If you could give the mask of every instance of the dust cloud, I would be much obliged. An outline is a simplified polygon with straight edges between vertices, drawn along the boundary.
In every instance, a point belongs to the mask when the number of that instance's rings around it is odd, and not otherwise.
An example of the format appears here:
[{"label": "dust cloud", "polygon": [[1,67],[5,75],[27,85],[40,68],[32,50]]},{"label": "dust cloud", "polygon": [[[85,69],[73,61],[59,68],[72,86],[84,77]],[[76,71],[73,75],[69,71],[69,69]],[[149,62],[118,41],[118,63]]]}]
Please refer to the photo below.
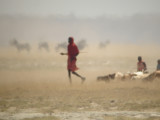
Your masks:
[{"label": "dust cloud", "polygon": [[[105,116],[101,114],[97,114],[97,111],[117,111],[118,116],[119,112],[128,111],[138,111],[157,112],[153,115],[158,115],[160,111],[159,107],[160,103],[159,87],[160,81],[156,80],[150,83],[144,83],[141,81],[132,81],[128,80],[124,81],[114,80],[107,83],[96,81],[97,76],[116,72],[118,71],[124,73],[130,71],[132,72],[136,70],[137,56],[141,55],[148,66],[149,72],[155,71],[156,67],[157,59],[159,59],[159,46],[153,45],[154,46],[148,45],[141,46],[125,44],[110,44],[107,48],[99,49],[99,43],[87,43],[90,45],[84,49],[88,53],[80,53],[77,59],[77,65],[79,68],[78,73],[86,77],[86,81],[82,85],[80,79],[73,75],[72,76],[72,80],[73,84],[71,86],[69,83],[67,68],[67,56],[62,56],[55,51],[54,47],[50,48],[50,52],[40,52],[36,48],[29,52],[18,52],[13,48],[1,48],[0,55],[0,117],[7,120],[16,117],[16,119],[27,118],[25,115],[29,116],[32,113],[39,113],[34,115],[37,117],[47,117],[44,115],[56,116],[60,119],[66,119],[67,117],[62,118],[58,115],[66,112],[66,115],[73,114],[68,118],[75,118],[75,111],[78,116],[82,112],[90,111],[96,117],[92,119],[101,118]],[[146,112],[144,117],[149,119],[152,114]],[[86,117],[91,114],[86,113]],[[127,112],[126,114],[131,114]],[[29,118],[34,118],[33,116]],[[41,114],[41,116],[37,115]]]},{"label": "dust cloud", "polygon": [[48,43],[46,42],[40,42],[38,45],[39,50],[42,50],[43,49],[47,51],[48,53],[50,49]]},{"label": "dust cloud", "polygon": [[[55,47],[55,49],[58,53],[58,51],[63,50],[67,51],[67,45],[68,47],[67,42],[60,42],[62,43],[58,43]],[[78,45],[79,50],[82,50],[86,48],[87,46],[87,41],[85,39],[81,39],[83,40],[76,41],[77,47]],[[66,41],[67,41],[67,40],[66,39]]]},{"label": "dust cloud", "polygon": [[107,39],[106,41],[102,42],[99,43],[99,48],[106,48],[110,43],[109,39],[108,41]]},{"label": "dust cloud", "polygon": [[87,46],[87,41],[85,39],[81,39],[83,40],[78,41],[77,45],[80,51],[81,50],[82,50],[86,48]]},{"label": "dust cloud", "polygon": [[[157,60],[160,59],[159,36],[159,15],[136,15],[131,17],[121,18],[116,18],[106,17],[91,19],[78,19],[63,16],[59,17],[53,16],[46,18],[15,16],[0,16],[0,28],[1,32],[0,39],[1,44],[0,47],[0,119],[8,120],[9,119],[17,119],[12,117],[16,116],[18,120],[26,118],[26,113],[35,113],[43,115],[57,115],[58,119],[67,119],[63,113],[64,118],[59,118],[58,115],[65,112],[74,115],[73,112],[81,113],[79,112],[95,112],[89,117],[94,119],[98,118],[102,119],[107,117],[101,114],[95,118],[92,117],[99,111],[121,112],[122,111],[135,111],[141,112],[142,111],[160,114],[160,86],[159,88],[160,81],[156,80],[149,83],[145,83],[140,80],[131,81],[129,80],[124,81],[116,80],[110,81],[109,83],[99,82],[96,81],[97,76],[101,76],[118,72],[126,73],[127,72],[136,72],[137,57],[141,55],[144,62],[145,60],[149,72],[151,73],[156,70]],[[70,35],[73,35],[75,42],[81,51],[77,58],[78,73],[86,77],[86,81],[82,84],[80,79],[73,75],[72,76],[73,85],[69,85],[67,66],[67,56],[61,56],[58,52],[67,52],[67,40]],[[11,42],[12,47],[7,45],[12,38],[18,39]],[[143,117],[149,119],[153,114],[147,115]],[[47,42],[39,42],[42,39]],[[131,117],[136,118],[133,114]],[[109,39],[109,41],[104,40]]]}]

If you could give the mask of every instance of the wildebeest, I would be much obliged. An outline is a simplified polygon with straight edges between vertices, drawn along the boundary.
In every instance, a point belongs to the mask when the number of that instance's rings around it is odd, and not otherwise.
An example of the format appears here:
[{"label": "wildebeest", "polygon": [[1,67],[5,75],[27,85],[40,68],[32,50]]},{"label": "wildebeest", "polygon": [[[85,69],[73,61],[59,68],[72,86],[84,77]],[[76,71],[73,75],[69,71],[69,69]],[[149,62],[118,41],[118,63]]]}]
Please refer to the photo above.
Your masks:
[{"label": "wildebeest", "polygon": [[38,47],[40,50],[44,49],[49,52],[49,46],[47,42],[43,42],[39,43]]},{"label": "wildebeest", "polygon": [[58,44],[57,45],[55,48],[56,51],[59,51],[61,49],[67,50],[67,42],[63,42]]},{"label": "wildebeest", "polygon": [[[68,43],[66,42],[62,42],[58,44],[57,45],[55,48],[56,51],[58,51],[62,49],[65,50],[67,50]],[[87,44],[86,40],[83,39],[77,42],[77,47],[78,45],[79,50],[83,50],[87,45]]]},{"label": "wildebeest", "polygon": [[80,49],[78,50],[83,50],[87,45],[87,44],[86,40],[83,39],[81,40],[77,43],[78,48]]},{"label": "wildebeest", "polygon": [[29,52],[31,48],[29,44],[27,43],[20,43],[15,39],[11,41],[10,44],[15,47],[16,47],[18,51],[20,51],[25,50]]}]

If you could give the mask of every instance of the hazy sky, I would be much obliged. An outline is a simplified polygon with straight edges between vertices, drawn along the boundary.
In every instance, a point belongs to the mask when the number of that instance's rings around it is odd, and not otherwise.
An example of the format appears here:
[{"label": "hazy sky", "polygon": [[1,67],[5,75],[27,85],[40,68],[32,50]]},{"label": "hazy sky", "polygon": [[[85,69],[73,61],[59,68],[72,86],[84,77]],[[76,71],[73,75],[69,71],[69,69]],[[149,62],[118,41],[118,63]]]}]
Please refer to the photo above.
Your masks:
[{"label": "hazy sky", "polygon": [[[11,40],[15,38],[21,41],[29,41],[27,42],[44,40],[49,41],[61,41],[65,40],[69,36],[73,36],[79,40],[83,38],[89,41],[95,41],[100,40],[104,41],[109,39],[112,42],[127,42],[132,43],[141,41],[145,41],[159,43],[160,35],[159,33],[160,29],[160,0],[0,0],[0,44],[7,44]],[[14,17],[13,17],[4,15],[18,15]],[[78,19],[71,19],[74,18],[74,14]],[[44,17],[36,17],[38,16],[46,16]],[[81,19],[82,16],[86,19]],[[93,20],[92,18],[97,18]],[[21,18],[19,15],[22,15]],[[88,19],[89,16],[91,19]],[[47,17],[52,16],[53,17]]]},{"label": "hazy sky", "polygon": [[17,14],[30,15],[41,15],[45,16],[52,15],[64,15],[73,14],[78,17],[95,17],[100,16],[105,14],[107,15],[126,16],[135,14],[139,13],[141,14],[160,13],[160,0],[0,0],[0,14],[9,14],[13,15]]}]

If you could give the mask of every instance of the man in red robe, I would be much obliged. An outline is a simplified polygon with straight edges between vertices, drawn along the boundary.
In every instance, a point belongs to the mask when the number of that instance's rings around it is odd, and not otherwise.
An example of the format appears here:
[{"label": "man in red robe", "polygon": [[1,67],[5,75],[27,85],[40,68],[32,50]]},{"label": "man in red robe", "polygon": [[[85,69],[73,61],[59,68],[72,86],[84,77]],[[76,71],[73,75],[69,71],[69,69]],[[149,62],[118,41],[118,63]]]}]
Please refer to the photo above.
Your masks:
[{"label": "man in red robe", "polygon": [[69,42],[68,47],[68,53],[61,53],[61,55],[68,55],[68,65],[67,63],[68,74],[70,82],[71,83],[72,83],[71,76],[71,72],[75,75],[81,78],[82,82],[82,84],[85,80],[85,77],[83,77],[74,71],[78,70],[77,66],[76,65],[76,61],[77,61],[76,57],[78,56],[79,52],[79,50],[77,46],[74,42],[74,41],[73,37],[69,37],[68,40],[68,44]]}]

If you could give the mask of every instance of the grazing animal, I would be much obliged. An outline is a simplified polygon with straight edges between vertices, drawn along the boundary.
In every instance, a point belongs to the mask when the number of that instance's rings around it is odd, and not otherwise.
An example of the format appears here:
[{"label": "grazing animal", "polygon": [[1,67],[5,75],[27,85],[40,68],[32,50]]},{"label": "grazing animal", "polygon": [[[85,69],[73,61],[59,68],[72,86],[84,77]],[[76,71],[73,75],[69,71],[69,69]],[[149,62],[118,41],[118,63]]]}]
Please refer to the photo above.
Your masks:
[{"label": "grazing animal", "polygon": [[81,40],[77,43],[78,48],[80,49],[78,50],[83,50],[87,45],[87,44],[86,40],[83,39]]},{"label": "grazing animal", "polygon": [[124,74],[120,72],[117,72],[115,75],[115,79],[120,79],[121,80],[123,78]]},{"label": "grazing animal", "polygon": [[125,80],[131,80],[133,76],[136,76],[134,74],[130,73],[123,73],[125,74],[118,72],[117,72],[115,76],[115,79],[122,80],[122,81]]},{"label": "grazing animal", "polygon": [[105,76],[99,76],[97,77],[97,81],[99,81],[110,82],[110,80],[118,79],[122,80],[124,76],[125,75],[119,72],[116,73],[110,74],[109,74]]},{"label": "grazing animal", "polygon": [[41,42],[43,43],[39,43],[39,47],[37,47],[41,50],[44,49],[49,52],[49,46],[47,42]]},{"label": "grazing animal", "polygon": [[115,75],[117,74],[114,73],[112,74],[111,74],[104,76],[99,76],[97,77],[97,81],[101,81],[108,82],[111,80],[114,80],[115,79]]},{"label": "grazing animal", "polygon": [[147,74],[143,74],[143,72],[139,72],[129,73],[122,74],[124,73],[116,72],[118,73],[109,74],[105,76],[99,76],[97,77],[97,81],[101,81],[108,82],[111,80],[115,80],[114,79],[125,81],[123,80],[133,80],[142,79],[147,76],[149,75]]},{"label": "grazing animal", "polygon": [[122,80],[131,80],[133,78],[134,74],[130,73],[127,73],[123,75],[121,79]]},{"label": "grazing animal", "polygon": [[151,82],[156,79],[160,79],[160,71],[156,71],[152,73],[146,77],[142,79],[144,82]]},{"label": "grazing animal", "polygon": [[132,72],[132,76],[131,80],[136,80],[145,78],[144,77],[144,73],[142,72],[134,72],[133,74]]},{"label": "grazing animal", "polygon": [[25,50],[29,52],[31,48],[29,44],[27,43],[23,43],[23,44],[18,42],[18,41],[14,39],[14,40],[10,42],[11,45],[17,48],[18,52],[19,51]]},{"label": "grazing animal", "polygon": [[55,48],[56,51],[58,51],[62,49],[67,50],[67,42],[63,42],[58,44],[57,45]]}]

